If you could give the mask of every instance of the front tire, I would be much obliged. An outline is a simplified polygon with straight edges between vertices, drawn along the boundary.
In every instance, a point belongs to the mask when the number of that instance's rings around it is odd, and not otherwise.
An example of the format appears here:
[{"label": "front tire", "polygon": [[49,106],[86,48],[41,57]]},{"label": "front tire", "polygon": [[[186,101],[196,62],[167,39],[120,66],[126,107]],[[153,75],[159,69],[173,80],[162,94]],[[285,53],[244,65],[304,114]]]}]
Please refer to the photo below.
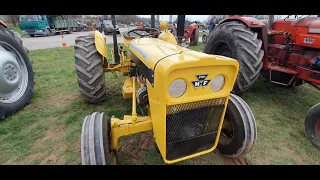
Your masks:
[{"label": "front tire", "polygon": [[194,33],[194,37],[192,38],[190,38],[190,45],[195,46],[198,44],[199,36],[199,28],[197,28],[192,32]]},{"label": "front tire", "polygon": [[306,136],[309,140],[316,148],[320,150],[320,103],[319,103],[314,106],[306,113],[304,125],[305,125],[305,132]]},{"label": "front tire", "polygon": [[202,37],[202,42],[205,43],[206,43],[207,37],[208,36],[204,35]]},{"label": "front tire", "polygon": [[217,26],[214,31],[210,33],[204,50],[205,53],[225,56],[233,58],[239,62],[240,68],[235,84],[233,88],[233,93],[238,94],[248,89],[258,78],[263,65],[262,61],[264,53],[265,52],[261,49],[262,45],[262,41],[256,37],[259,35],[255,32],[251,31],[248,27],[241,23],[233,21],[229,22],[226,22]]},{"label": "front tire", "polygon": [[254,145],[256,141],[257,135],[257,129],[255,119],[253,114],[246,102],[236,95],[230,93],[230,97],[228,103],[223,125],[221,131],[218,147],[220,153],[227,157],[236,158],[240,158],[244,156],[249,152],[250,152]]},{"label": "front tire", "polygon": [[77,74],[77,78],[80,92],[84,100],[90,103],[98,103],[104,101],[106,98],[106,89],[105,76],[103,66],[103,56],[96,50],[94,36],[81,36],[75,39],[75,61]]},{"label": "front tire", "polygon": [[[12,115],[22,109],[27,105],[31,103],[34,85],[34,71],[32,67],[32,64],[28,55],[28,51],[23,45],[21,39],[17,37],[13,32],[1,26],[0,27],[0,80],[0,119],[2,120],[11,115]],[[10,57],[9,59],[4,57]]]},{"label": "front tire", "polygon": [[111,150],[111,125],[110,118],[102,113],[94,112],[93,114],[86,117],[83,122],[81,137],[81,153],[82,165],[116,165],[116,155],[115,151]]}]

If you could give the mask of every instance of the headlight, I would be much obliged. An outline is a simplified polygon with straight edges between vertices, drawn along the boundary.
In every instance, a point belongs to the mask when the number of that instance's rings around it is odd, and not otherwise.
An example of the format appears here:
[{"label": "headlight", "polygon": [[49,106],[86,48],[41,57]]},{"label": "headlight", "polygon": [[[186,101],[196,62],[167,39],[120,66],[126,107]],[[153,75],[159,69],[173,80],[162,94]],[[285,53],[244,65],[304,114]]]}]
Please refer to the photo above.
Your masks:
[{"label": "headlight", "polygon": [[211,90],[216,92],[222,89],[225,83],[225,79],[223,75],[217,75],[212,81],[210,86]]},{"label": "headlight", "polygon": [[186,82],[182,79],[177,79],[170,83],[168,90],[170,95],[171,96],[175,98],[182,96],[185,92],[187,87]]}]

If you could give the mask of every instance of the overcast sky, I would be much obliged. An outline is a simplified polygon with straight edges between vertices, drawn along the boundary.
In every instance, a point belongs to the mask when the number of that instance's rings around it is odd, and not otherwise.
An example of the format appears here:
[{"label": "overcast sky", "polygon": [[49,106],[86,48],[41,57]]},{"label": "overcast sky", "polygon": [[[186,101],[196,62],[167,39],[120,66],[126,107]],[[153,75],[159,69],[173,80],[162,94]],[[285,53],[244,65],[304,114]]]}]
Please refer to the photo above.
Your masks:
[{"label": "overcast sky", "polygon": [[[200,21],[202,22],[203,20],[207,20],[207,17],[210,15],[186,15],[186,19],[187,17],[191,19],[191,21]],[[169,15],[160,15],[160,20],[170,21],[169,20]],[[151,15],[139,15],[137,16],[151,18]],[[287,15],[277,15],[278,17],[282,19],[283,18],[287,17]],[[176,15],[173,15],[173,21],[176,17]],[[293,15],[290,17],[292,18],[295,16]],[[300,16],[302,15],[297,15]],[[311,15],[314,16],[316,15]],[[304,16],[306,16],[305,14]]]},{"label": "overcast sky", "polygon": [[[193,21],[201,21],[206,20],[209,15],[186,15],[186,18],[190,18],[192,22]],[[159,19],[160,17],[160,21],[161,20],[169,21],[169,15],[160,15]],[[137,15],[141,17],[151,18],[151,15]],[[173,21],[176,17],[176,15],[173,15]]]}]

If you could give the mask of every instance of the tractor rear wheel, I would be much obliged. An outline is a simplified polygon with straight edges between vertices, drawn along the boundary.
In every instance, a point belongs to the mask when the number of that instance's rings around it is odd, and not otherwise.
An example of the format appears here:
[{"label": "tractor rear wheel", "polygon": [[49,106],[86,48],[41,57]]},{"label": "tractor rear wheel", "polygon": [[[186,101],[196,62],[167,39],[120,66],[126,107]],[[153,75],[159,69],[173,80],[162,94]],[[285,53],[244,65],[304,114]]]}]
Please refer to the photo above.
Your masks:
[{"label": "tractor rear wheel", "polygon": [[196,28],[193,32],[193,36],[195,37],[191,38],[190,39],[190,45],[195,46],[198,44],[199,34],[199,28]]},{"label": "tractor rear wheel", "polygon": [[77,75],[78,84],[80,89],[80,92],[85,100],[90,103],[98,103],[104,101],[106,98],[106,89],[105,76],[103,66],[103,57],[97,50],[95,46],[95,41],[94,36],[81,36],[76,38],[75,43],[75,60]]},{"label": "tractor rear wheel", "polygon": [[257,38],[258,34],[252,31],[242,23],[231,21],[233,22],[226,22],[217,26],[213,32],[209,35],[204,51],[205,53],[225,56],[236,59],[239,63],[240,67],[236,82],[233,89],[233,93],[237,94],[242,92],[246,90],[258,79],[260,70],[261,70],[263,65],[262,60],[264,53],[263,49],[261,51],[262,41]]},{"label": "tractor rear wheel", "polygon": [[17,112],[23,108],[27,105],[31,103],[34,85],[34,72],[30,58],[28,56],[28,50],[23,46],[22,41],[15,33],[1,26],[0,27],[0,119],[4,119],[9,116]]},{"label": "tractor rear wheel", "polygon": [[304,126],[305,124],[305,133],[307,137],[310,141],[316,148],[320,150],[320,103],[317,104],[311,108],[309,110],[306,114],[305,119]]},{"label": "tractor rear wheel", "polygon": [[111,122],[110,118],[102,113],[94,112],[93,114],[88,116],[84,119],[82,127],[81,140],[81,157],[83,165],[116,165],[116,152],[110,149],[111,147]]},{"label": "tractor rear wheel", "polygon": [[253,114],[249,107],[244,100],[242,100],[238,95],[231,94],[228,103],[223,125],[222,127],[219,141],[218,146],[220,153],[227,157],[236,158],[240,158],[244,156],[249,152],[250,152],[254,145],[257,137],[257,129],[255,119]]}]

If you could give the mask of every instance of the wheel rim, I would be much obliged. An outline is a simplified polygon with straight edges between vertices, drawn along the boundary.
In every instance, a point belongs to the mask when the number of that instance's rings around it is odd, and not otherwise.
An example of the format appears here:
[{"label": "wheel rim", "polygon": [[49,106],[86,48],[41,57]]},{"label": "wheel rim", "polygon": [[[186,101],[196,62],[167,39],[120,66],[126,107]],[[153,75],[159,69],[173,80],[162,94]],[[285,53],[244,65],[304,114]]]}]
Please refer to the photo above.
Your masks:
[{"label": "wheel rim", "polygon": [[206,36],[203,36],[202,40],[204,44],[206,41]]},{"label": "wheel rim", "polygon": [[219,43],[215,46],[213,50],[213,54],[218,55],[224,56],[232,58],[232,53],[230,48],[227,43],[223,42],[221,42]]},{"label": "wheel rim", "polygon": [[25,92],[27,87],[28,81],[28,73],[26,64],[21,55],[17,50],[7,43],[0,41],[0,88],[0,99],[0,103],[11,103],[15,102],[21,98]]},{"label": "wheel rim", "polygon": [[234,130],[231,117],[227,112],[225,115],[225,116],[221,131],[219,142],[219,144],[223,145],[227,145],[228,144],[232,141],[233,137]]},{"label": "wheel rim", "polygon": [[316,122],[315,129],[315,130],[317,137],[320,137],[320,119]]}]

